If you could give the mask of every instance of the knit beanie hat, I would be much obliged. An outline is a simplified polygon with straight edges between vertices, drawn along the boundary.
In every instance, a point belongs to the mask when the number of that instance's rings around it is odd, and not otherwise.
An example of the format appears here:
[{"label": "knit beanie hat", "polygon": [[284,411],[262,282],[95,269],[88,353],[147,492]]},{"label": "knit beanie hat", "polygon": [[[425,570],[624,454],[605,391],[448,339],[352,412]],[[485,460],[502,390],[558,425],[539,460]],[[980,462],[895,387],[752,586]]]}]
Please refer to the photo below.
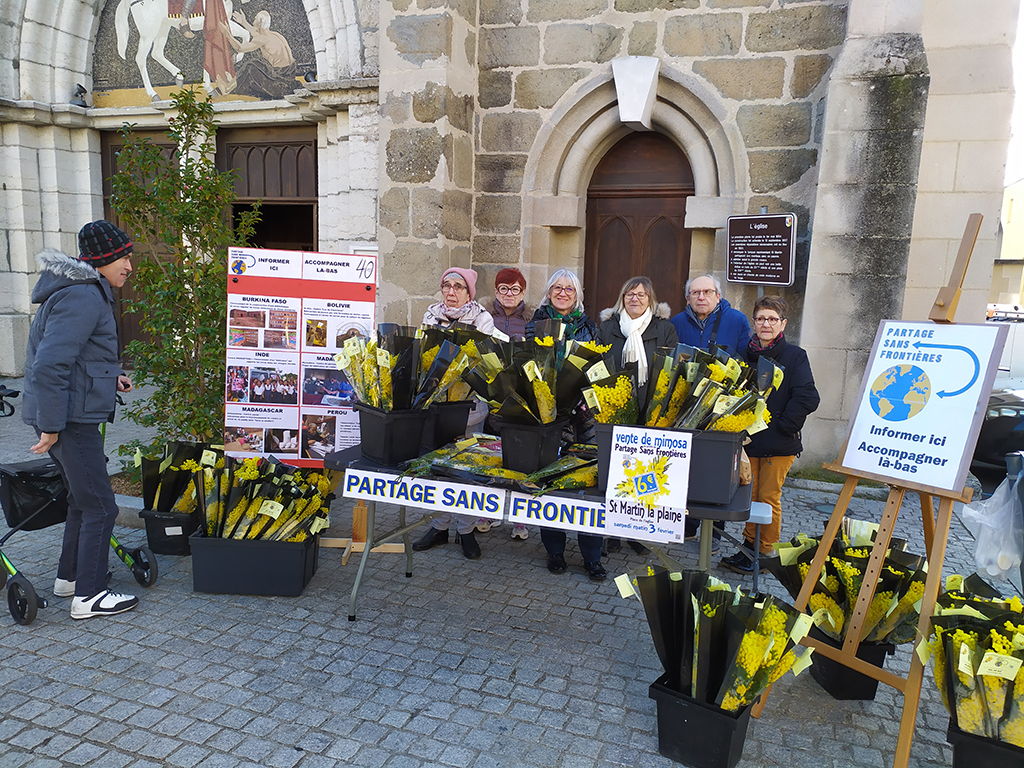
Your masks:
[{"label": "knit beanie hat", "polygon": [[512,268],[504,268],[498,272],[495,281],[495,289],[499,285],[503,284],[508,285],[518,284],[524,291],[526,287],[526,279],[518,269]]},{"label": "knit beanie hat", "polygon": [[80,231],[79,235],[80,259],[93,267],[100,267],[114,262],[133,253],[133,245],[128,235],[116,226],[105,220],[100,220],[86,224]]},{"label": "knit beanie hat", "polygon": [[469,291],[470,300],[475,300],[476,286],[478,274],[475,270],[468,268],[448,268],[443,274],[441,278],[441,284],[448,277],[452,275],[456,275],[466,283]]}]

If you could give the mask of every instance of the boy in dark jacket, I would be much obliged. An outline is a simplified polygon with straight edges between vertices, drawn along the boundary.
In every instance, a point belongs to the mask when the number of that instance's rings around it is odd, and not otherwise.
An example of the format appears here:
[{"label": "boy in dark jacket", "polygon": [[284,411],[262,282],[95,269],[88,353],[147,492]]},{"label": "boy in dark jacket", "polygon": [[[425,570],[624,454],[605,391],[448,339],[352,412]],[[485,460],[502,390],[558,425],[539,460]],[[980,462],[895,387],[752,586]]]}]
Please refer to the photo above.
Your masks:
[{"label": "boy in dark jacket", "polygon": [[[743,531],[748,549],[758,545],[762,554],[772,552],[772,545],[779,541],[781,526],[781,494],[783,483],[797,455],[802,451],[801,432],[807,416],[816,410],[820,402],[806,352],[798,346],[788,343],[783,334],[787,321],[788,306],[782,298],[765,296],[757,300],[752,314],[754,321],[754,335],[745,352],[745,359],[755,367],[759,357],[769,358],[784,369],[784,377],[778,389],[769,394],[766,404],[771,417],[768,428],[752,435],[746,450],[751,462],[753,491],[753,500],[768,503],[772,508],[772,524],[760,526],[760,542],[754,545],[755,525],[747,523]],[[745,553],[740,551],[721,561],[724,567],[740,573],[753,572],[753,562]]]},{"label": "boy in dark jacket", "polygon": [[132,243],[124,232],[105,220],[85,224],[79,235],[80,256],[76,259],[53,249],[38,254],[41,275],[32,293],[32,301],[41,305],[33,320],[28,339],[23,414],[23,421],[34,427],[40,440],[31,449],[36,455],[48,452],[58,467],[68,491],[68,515],[53,593],[59,597],[73,597],[71,611],[73,620],[115,614],[135,608],[138,598],[106,590],[108,544],[118,511],[107,472],[100,423],[113,420],[117,391],[131,391],[131,383],[120,367],[112,287],[121,288],[131,271]]}]

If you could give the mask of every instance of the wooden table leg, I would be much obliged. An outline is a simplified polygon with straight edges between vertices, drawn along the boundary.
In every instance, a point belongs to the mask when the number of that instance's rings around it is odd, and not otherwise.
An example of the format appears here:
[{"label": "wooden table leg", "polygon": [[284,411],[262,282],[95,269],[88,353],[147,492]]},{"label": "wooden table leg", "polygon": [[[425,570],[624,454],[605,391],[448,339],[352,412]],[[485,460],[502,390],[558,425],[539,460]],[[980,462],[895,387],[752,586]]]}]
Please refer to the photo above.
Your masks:
[{"label": "wooden table leg", "polygon": [[922,518],[926,553],[931,551],[935,527],[935,519],[932,495],[927,493],[922,492],[920,495]]}]

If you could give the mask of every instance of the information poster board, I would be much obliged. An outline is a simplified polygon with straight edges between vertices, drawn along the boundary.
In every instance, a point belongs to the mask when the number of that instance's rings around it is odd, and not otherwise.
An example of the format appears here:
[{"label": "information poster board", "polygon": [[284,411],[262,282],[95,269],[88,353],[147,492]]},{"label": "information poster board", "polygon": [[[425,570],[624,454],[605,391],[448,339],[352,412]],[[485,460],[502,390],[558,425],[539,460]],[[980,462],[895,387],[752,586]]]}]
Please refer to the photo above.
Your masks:
[{"label": "information poster board", "polygon": [[965,325],[903,322],[882,320],[870,355],[841,465],[909,487],[924,486],[959,493],[963,488],[1007,332],[1005,324]]},{"label": "information poster board", "polygon": [[297,466],[322,466],[324,456],[359,442],[357,414],[353,412],[354,391],[334,363],[334,355],[351,335],[369,336],[375,329],[376,258],[372,256],[240,248],[231,248],[228,253],[227,308],[227,334],[224,443],[227,454],[235,456],[271,455]]},{"label": "information poster board", "polygon": [[605,524],[607,535],[658,542],[683,542],[685,537],[685,520],[692,438],[691,434],[634,427],[615,426],[613,430],[608,479],[605,501]]},{"label": "information poster board", "polygon": [[727,227],[727,281],[732,282],[784,286],[792,285],[794,276],[797,217],[793,213],[729,217]]}]

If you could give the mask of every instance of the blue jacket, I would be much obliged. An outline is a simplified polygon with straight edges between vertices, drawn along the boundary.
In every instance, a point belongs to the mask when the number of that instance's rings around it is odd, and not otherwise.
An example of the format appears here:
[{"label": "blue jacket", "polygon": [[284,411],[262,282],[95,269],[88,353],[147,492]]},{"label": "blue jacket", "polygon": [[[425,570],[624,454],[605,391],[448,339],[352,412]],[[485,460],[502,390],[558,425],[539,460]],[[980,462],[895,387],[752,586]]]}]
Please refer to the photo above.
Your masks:
[{"label": "blue jacket", "polygon": [[751,337],[751,328],[745,315],[732,307],[726,299],[722,298],[716,308],[708,316],[702,325],[689,305],[683,312],[672,317],[671,321],[677,332],[679,343],[687,344],[702,349],[708,348],[717,317],[721,312],[721,319],[715,344],[724,348],[731,355],[736,356],[743,353]]},{"label": "blue jacket", "polygon": [[55,250],[48,249],[38,254],[41,275],[32,293],[32,302],[40,304],[29,331],[22,413],[23,420],[43,432],[60,433],[68,423],[100,423],[112,420],[115,408],[118,376],[123,372],[119,364],[117,331],[111,287],[98,271],[84,262]]}]

